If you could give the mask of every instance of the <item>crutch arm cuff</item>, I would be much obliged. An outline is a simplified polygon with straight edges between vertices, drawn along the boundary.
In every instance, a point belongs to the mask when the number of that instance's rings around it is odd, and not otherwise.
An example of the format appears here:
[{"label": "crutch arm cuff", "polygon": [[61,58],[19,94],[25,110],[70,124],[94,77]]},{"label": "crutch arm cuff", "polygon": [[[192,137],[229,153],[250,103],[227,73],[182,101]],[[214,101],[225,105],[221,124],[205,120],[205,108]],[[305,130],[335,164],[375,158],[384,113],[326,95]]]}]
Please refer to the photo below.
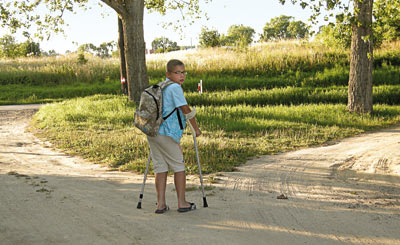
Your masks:
[{"label": "crutch arm cuff", "polygon": [[186,114],[184,114],[186,119],[189,120],[195,117],[196,113],[195,107],[193,107],[192,111],[190,113]]}]

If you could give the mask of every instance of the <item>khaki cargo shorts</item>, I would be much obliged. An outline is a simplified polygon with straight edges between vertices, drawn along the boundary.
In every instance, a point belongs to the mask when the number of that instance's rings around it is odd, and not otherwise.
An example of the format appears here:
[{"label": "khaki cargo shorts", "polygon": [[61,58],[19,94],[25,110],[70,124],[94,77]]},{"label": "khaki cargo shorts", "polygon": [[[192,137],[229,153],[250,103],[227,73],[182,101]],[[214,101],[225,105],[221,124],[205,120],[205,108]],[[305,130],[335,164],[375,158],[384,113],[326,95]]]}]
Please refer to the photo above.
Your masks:
[{"label": "khaki cargo shorts", "polygon": [[184,163],[183,154],[180,145],[174,141],[171,137],[163,135],[158,135],[154,137],[147,136],[150,148],[154,171],[156,173],[161,173],[168,172],[169,167],[174,173],[179,172],[185,171],[185,167]]}]

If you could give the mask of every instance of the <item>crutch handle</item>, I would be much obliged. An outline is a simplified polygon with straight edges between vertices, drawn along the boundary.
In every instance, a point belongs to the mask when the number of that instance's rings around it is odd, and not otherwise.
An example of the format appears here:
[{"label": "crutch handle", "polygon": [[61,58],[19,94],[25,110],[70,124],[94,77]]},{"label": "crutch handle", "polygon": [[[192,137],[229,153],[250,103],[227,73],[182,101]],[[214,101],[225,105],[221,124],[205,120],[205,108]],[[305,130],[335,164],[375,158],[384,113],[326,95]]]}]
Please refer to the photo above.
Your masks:
[{"label": "crutch handle", "polygon": [[188,123],[190,127],[192,135],[194,136],[192,137],[196,137],[196,132],[193,126],[190,121]]}]

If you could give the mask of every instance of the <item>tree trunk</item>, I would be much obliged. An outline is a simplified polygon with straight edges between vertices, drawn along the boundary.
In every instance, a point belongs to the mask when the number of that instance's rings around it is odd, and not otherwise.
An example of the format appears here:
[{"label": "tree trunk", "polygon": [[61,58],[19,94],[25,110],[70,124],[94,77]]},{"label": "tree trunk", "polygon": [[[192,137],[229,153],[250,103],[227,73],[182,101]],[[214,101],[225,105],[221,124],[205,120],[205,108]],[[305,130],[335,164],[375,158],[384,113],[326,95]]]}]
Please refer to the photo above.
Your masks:
[{"label": "tree trunk", "polygon": [[124,34],[125,52],[128,87],[128,98],[139,104],[141,92],[149,86],[149,81],[147,76],[147,72],[145,56],[145,46],[143,24],[144,4],[144,0],[131,0],[129,1],[125,1],[125,7],[126,13],[122,18]]},{"label": "tree trunk", "polygon": [[119,35],[118,42],[120,57],[120,70],[121,86],[121,90],[122,94],[128,95],[128,88],[127,84],[128,84],[127,78],[126,65],[125,53],[124,38],[124,34],[122,21],[120,17],[118,17],[118,31]]},{"label": "tree trunk", "polygon": [[373,0],[361,0],[359,1],[354,1],[355,17],[356,21],[352,25],[352,38],[350,62],[350,68],[348,92],[348,108],[350,112],[369,113],[373,111],[372,90],[372,80],[373,58],[372,31],[372,14]]}]

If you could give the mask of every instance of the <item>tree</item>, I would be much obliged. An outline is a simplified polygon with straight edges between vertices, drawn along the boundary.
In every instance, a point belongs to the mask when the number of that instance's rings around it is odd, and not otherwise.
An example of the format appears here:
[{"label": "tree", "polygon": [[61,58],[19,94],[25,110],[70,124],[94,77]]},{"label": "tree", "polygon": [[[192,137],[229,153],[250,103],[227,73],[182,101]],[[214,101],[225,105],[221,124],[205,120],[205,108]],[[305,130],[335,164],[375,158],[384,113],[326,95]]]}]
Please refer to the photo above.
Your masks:
[{"label": "tree", "polygon": [[111,54],[115,44],[112,40],[111,42],[105,42],[101,43],[98,47],[95,45],[91,43],[83,44],[78,47],[78,52],[87,52],[100,57],[102,58],[106,58],[111,57]]},{"label": "tree", "polygon": [[375,21],[373,26],[375,35],[374,34],[374,39],[377,42],[382,42],[383,40],[387,41],[398,40],[400,39],[400,1],[396,0],[376,0],[374,3],[373,13]]},{"label": "tree", "polygon": [[[390,0],[375,0],[373,8],[373,48],[379,48],[383,41],[391,41],[400,39],[400,1]],[[350,48],[352,39],[351,26],[351,17],[341,14],[336,16],[336,23],[331,23],[320,28],[320,31],[315,38],[319,39],[329,46],[334,46]]]},{"label": "tree", "polygon": [[97,53],[96,55],[102,58],[107,58],[111,57],[113,50],[115,46],[116,45],[114,41],[109,41],[111,42],[105,42],[101,43],[97,49]]},{"label": "tree", "polygon": [[[371,113],[373,110],[372,95],[372,71],[373,57],[372,18],[373,0],[354,0],[350,1],[332,0],[311,0],[307,1],[303,0],[291,0],[292,3],[298,3],[304,8],[309,7],[314,11],[310,19],[315,23],[318,17],[321,13],[321,9],[324,5],[328,12],[335,9],[339,9],[344,14],[348,16],[351,21],[352,40],[351,42],[350,71],[348,89],[348,104],[347,106],[350,112],[367,113]],[[353,2],[353,8],[347,5],[348,2]],[[283,4],[287,1],[285,0],[278,0]],[[333,12],[329,15],[333,18]],[[349,12],[352,9],[352,13]]]},{"label": "tree", "polygon": [[253,42],[253,38],[255,31],[253,28],[242,25],[233,25],[228,28],[227,35],[223,35],[219,34],[217,30],[210,30],[204,26],[202,29],[199,38],[200,46],[205,47],[215,47],[228,45],[231,46],[247,46]]},{"label": "tree", "polygon": [[[186,14],[181,15],[195,18],[200,16],[199,0],[190,0],[188,1],[180,0],[98,0],[116,11],[122,22],[124,37],[125,53],[127,73],[128,93],[129,99],[139,102],[141,92],[149,85],[145,57],[145,48],[143,23],[144,7],[165,14],[168,9],[179,9],[183,13],[187,9]],[[75,8],[85,8],[89,0],[60,0],[54,1],[40,0],[30,1],[20,0],[8,1],[0,0],[0,26],[9,28],[14,32],[19,29],[29,30],[36,27],[36,36],[40,38],[44,36],[48,37],[53,33],[63,32],[64,21],[63,18],[64,13],[68,11],[73,12]],[[43,9],[47,9],[47,12],[43,14]],[[208,0],[203,1],[208,2]]]},{"label": "tree", "polygon": [[159,53],[162,52],[166,52],[175,51],[180,49],[176,42],[174,42],[165,37],[161,37],[159,38],[155,38],[152,42],[152,49]]},{"label": "tree", "polygon": [[42,52],[39,43],[33,42],[28,40],[24,43],[26,52],[26,56],[40,56]]},{"label": "tree", "polygon": [[253,37],[255,33],[255,31],[253,28],[242,25],[233,25],[228,28],[227,35],[222,38],[224,39],[220,42],[224,45],[241,46],[247,46],[253,42]]},{"label": "tree", "polygon": [[288,32],[289,38],[296,39],[303,39],[309,36],[309,29],[307,25],[304,22],[300,21],[291,21],[289,25],[287,30]]},{"label": "tree", "polygon": [[293,18],[294,17],[283,15],[279,16],[281,17],[276,17],[271,19],[271,21],[266,23],[263,29],[263,34],[261,35],[261,39],[265,41],[272,40],[277,40],[286,39],[288,35],[287,32],[290,22]]},{"label": "tree", "polygon": [[201,47],[216,47],[220,46],[220,40],[221,36],[218,32],[217,30],[210,30],[206,27],[202,27],[201,32],[199,36],[199,43]]},{"label": "tree", "polygon": [[157,50],[161,49],[161,53],[162,52],[166,49],[165,46],[165,37],[160,37],[162,38],[156,38],[152,41],[151,46],[153,50]]},{"label": "tree", "polygon": [[144,0],[131,0],[127,1],[107,0],[101,0],[106,4],[117,12],[122,21],[124,33],[125,54],[127,75],[128,95],[129,99],[139,103],[141,93],[145,88],[149,86],[149,82],[147,74],[147,70],[145,58],[145,53],[144,30],[143,26],[144,4]]},{"label": "tree", "polygon": [[[48,51],[43,51],[41,52],[41,56],[56,56],[59,54],[54,50],[50,50]],[[67,50],[66,53],[70,53],[71,52]]]},{"label": "tree", "polygon": [[20,56],[22,56],[22,51],[19,47],[19,46],[16,42],[15,38],[13,36],[9,35],[6,35],[1,38],[0,39],[0,57],[10,58],[14,58]]},{"label": "tree", "polygon": [[291,39],[299,39],[307,37],[309,34],[309,30],[307,26],[304,22],[300,21],[294,21],[294,17],[290,16],[282,15],[271,19],[271,21],[266,23],[263,29],[263,33],[260,38],[264,41],[276,40]]},{"label": "tree", "polygon": [[41,54],[40,44],[28,40],[22,43],[17,43],[14,37],[10,35],[6,35],[1,38],[0,39],[0,57],[11,58],[21,57],[32,56],[40,56]]},{"label": "tree", "polygon": [[120,71],[121,87],[121,91],[124,95],[128,95],[128,88],[126,80],[127,76],[126,67],[125,50],[124,39],[124,33],[123,28],[122,21],[120,17],[118,17],[118,48],[120,60]]},{"label": "tree", "polygon": [[105,42],[101,43],[98,47],[95,45],[91,43],[83,44],[78,47],[78,53],[83,53],[87,52],[102,58],[107,58],[111,57],[112,52],[115,45],[114,41],[110,41],[112,42]]},{"label": "tree", "polygon": [[83,44],[79,46],[77,51],[81,53],[87,52],[88,53],[95,54],[95,52],[97,49],[97,48],[94,44],[90,43],[86,43],[88,44]]},{"label": "tree", "polygon": [[373,0],[354,1],[355,15],[356,20],[352,25],[352,38],[351,47],[350,66],[348,96],[348,109],[352,112],[368,113],[373,111],[372,88],[372,78],[373,56],[372,27],[372,14]]},{"label": "tree", "polygon": [[321,26],[319,31],[315,37],[317,41],[318,40],[324,43],[326,46],[331,47],[343,48],[343,47],[347,49],[350,48],[351,44],[351,26],[340,22],[336,22],[335,24],[332,23],[327,25]]}]

